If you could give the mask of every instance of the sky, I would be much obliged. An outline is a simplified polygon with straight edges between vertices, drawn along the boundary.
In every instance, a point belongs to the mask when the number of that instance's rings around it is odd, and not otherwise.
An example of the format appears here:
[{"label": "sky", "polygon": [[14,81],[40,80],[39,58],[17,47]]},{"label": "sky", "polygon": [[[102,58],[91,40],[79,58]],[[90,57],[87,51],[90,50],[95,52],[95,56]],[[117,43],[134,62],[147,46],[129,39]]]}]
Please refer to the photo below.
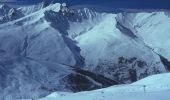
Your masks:
[{"label": "sky", "polygon": [[[84,5],[88,4],[89,5],[93,5],[108,6],[114,8],[157,8],[166,9],[170,9],[170,0],[56,0],[54,1],[61,2],[65,2],[70,5]],[[6,1],[16,1],[21,2],[23,1],[29,3],[37,2],[41,2],[43,0],[0,0],[1,2]],[[51,0],[47,0],[49,1]]]}]

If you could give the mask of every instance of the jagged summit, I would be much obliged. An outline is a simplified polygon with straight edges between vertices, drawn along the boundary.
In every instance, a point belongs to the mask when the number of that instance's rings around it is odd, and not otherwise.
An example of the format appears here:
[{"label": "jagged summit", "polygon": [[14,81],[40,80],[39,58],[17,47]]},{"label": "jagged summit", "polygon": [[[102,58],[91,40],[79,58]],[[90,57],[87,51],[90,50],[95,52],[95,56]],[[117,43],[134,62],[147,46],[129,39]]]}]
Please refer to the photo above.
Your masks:
[{"label": "jagged summit", "polygon": [[2,9],[10,9],[10,7],[6,4],[1,4],[0,7]]},{"label": "jagged summit", "polygon": [[15,20],[24,16],[21,12],[14,8],[9,7],[7,4],[3,4],[1,5],[0,6],[0,24],[4,24],[3,23]]}]

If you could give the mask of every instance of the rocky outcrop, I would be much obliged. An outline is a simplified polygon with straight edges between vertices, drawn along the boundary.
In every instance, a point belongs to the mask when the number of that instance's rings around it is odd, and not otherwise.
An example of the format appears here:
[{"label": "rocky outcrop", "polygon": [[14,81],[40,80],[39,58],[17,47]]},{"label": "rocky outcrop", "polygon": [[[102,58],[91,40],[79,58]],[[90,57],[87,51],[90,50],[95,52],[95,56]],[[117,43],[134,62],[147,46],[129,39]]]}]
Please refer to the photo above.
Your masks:
[{"label": "rocky outcrop", "polygon": [[12,8],[5,4],[1,4],[3,5],[0,5],[0,24],[4,24],[3,23],[15,20],[24,16],[21,12],[14,8]]}]

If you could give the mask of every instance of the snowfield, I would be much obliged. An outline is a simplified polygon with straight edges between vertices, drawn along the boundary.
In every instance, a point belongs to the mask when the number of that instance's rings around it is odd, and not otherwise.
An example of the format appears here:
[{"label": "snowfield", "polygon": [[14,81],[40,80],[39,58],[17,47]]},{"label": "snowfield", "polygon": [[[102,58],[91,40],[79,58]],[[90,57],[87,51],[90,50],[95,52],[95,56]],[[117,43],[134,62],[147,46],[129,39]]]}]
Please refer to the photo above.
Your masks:
[{"label": "snowfield", "polygon": [[[92,91],[83,92],[71,94],[72,93],[53,93],[46,97],[47,98],[38,99],[41,100],[118,100],[116,99],[121,100],[169,100],[170,96],[170,80],[168,79],[170,75],[168,72],[167,74],[163,74],[151,76],[136,82],[132,84],[126,85],[120,85],[98,90]],[[146,85],[146,89],[144,91],[144,85]]]}]

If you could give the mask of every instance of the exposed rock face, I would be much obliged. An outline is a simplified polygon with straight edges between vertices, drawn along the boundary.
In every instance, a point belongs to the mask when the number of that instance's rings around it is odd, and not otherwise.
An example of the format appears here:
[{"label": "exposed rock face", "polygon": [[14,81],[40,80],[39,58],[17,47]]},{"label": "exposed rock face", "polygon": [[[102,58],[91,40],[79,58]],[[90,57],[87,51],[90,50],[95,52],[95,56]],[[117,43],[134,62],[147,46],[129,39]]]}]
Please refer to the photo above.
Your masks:
[{"label": "exposed rock face", "polygon": [[65,77],[63,80],[64,81],[68,82],[66,86],[68,88],[75,92],[83,91],[87,91],[96,89],[108,87],[114,85],[120,84],[120,83],[114,80],[112,80],[103,76],[99,74],[96,74],[92,72],[85,70],[79,69],[75,69],[76,73],[73,73]]},{"label": "exposed rock face", "polygon": [[[119,57],[119,59],[117,63],[110,63],[112,62],[108,63],[108,62],[101,64],[95,69],[97,71],[95,72],[102,73],[106,73],[104,74],[114,78],[116,80],[120,82],[121,83],[131,83],[146,77],[149,75],[154,74],[152,73],[157,74],[161,73],[160,69],[159,71],[159,66],[149,67],[152,65],[148,65],[146,62],[139,59],[135,57],[131,58],[129,58]],[[156,62],[159,63],[161,62]]]},{"label": "exposed rock face", "polygon": [[160,55],[161,62],[162,62],[168,71],[170,71],[170,61],[167,61],[169,60],[164,57]]}]

